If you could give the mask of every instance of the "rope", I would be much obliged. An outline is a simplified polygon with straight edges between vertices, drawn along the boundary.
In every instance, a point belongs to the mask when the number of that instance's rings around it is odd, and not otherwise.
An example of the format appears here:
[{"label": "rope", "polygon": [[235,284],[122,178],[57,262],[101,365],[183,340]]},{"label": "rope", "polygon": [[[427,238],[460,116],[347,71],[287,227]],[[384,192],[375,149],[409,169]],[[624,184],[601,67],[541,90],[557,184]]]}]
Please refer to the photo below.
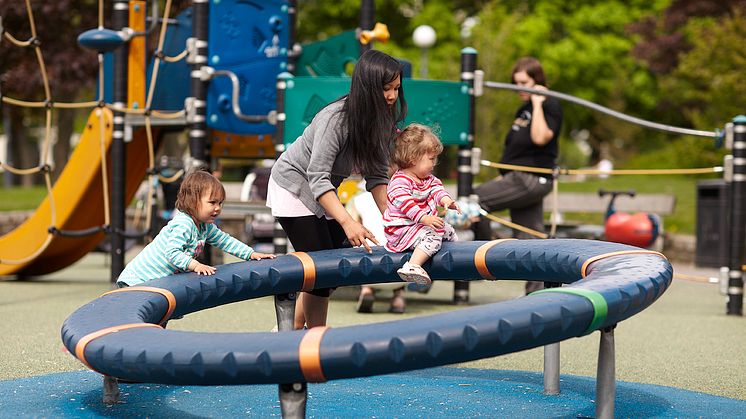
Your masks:
[{"label": "rope", "polygon": [[45,107],[66,109],[89,108],[95,107],[99,105],[99,101],[75,102],[62,102],[48,103],[44,101],[27,101],[4,96],[3,95],[2,101],[7,104],[21,107],[36,108],[45,108]]},{"label": "rope", "polygon": [[184,169],[181,169],[178,171],[173,175],[169,177],[165,177],[159,174],[158,177],[159,181],[163,183],[171,183],[175,182],[184,175]]},{"label": "rope", "polygon": [[185,58],[188,54],[188,50],[184,49],[186,50],[183,51],[179,54],[175,56],[164,56],[162,57],[164,61],[172,63],[173,62],[177,62]]},{"label": "rope", "polygon": [[30,40],[25,41],[21,41],[16,38],[6,31],[4,32],[3,33],[4,37],[10,41],[12,43],[20,47],[26,47],[32,44],[33,40],[33,38],[28,39]]},{"label": "rope", "polygon": [[100,109],[97,110],[99,119],[99,139],[101,158],[101,171],[102,179],[103,197],[105,225],[110,225],[110,213],[109,209],[110,205],[109,201],[108,178],[107,161],[107,157],[105,141],[105,128],[104,111]]},{"label": "rope", "polygon": [[555,237],[556,234],[558,214],[558,180],[557,175],[561,174],[566,175],[590,174],[601,175],[669,175],[720,173],[724,169],[719,166],[708,168],[674,169],[625,169],[609,170],[587,169],[561,169],[559,168],[551,169],[527,166],[496,163],[486,160],[481,160],[481,165],[501,169],[541,174],[553,174],[554,178],[552,192],[552,204],[550,222],[550,234],[546,234],[492,215],[482,209],[481,212],[483,216],[506,226],[526,233],[539,238]]},{"label": "rope", "polygon": [[[147,232],[152,223],[153,212],[152,214],[154,195],[154,185],[157,179],[154,177],[155,169],[154,143],[152,129],[151,112],[145,112],[145,122],[149,162],[148,169],[148,189],[145,226]],[[156,54],[151,75],[150,86],[145,105],[145,109],[149,110],[152,104],[160,65],[160,59],[159,54]],[[157,51],[162,51],[166,36],[171,7],[171,0],[167,0],[162,20],[161,30],[159,35]]]},{"label": "rope", "polygon": [[545,239],[549,237],[547,234],[529,228],[498,217],[493,215],[489,213],[484,209],[480,209],[481,215],[489,219],[497,222],[506,226],[523,232],[539,238]]},{"label": "rope", "polygon": [[713,284],[718,282],[718,278],[712,277],[708,277],[696,275],[691,275],[678,273],[674,273],[673,277],[674,279],[685,280],[703,283]]},{"label": "rope", "polygon": [[[155,153],[151,118],[175,119],[183,117],[187,113],[183,109],[175,112],[151,111],[150,108],[155,91],[160,55],[156,57],[145,109],[131,109],[104,103],[103,99],[105,89],[103,59],[102,53],[98,55],[99,72],[99,96],[97,101],[53,103],[46,64],[39,45],[34,16],[30,0],[25,0],[31,35],[27,41],[20,41],[4,30],[3,36],[18,47],[33,47],[42,77],[45,95],[45,101],[29,101],[2,96],[2,103],[20,107],[35,108],[45,108],[45,136],[40,155],[40,162],[37,167],[24,169],[11,166],[0,161],[0,168],[17,175],[27,175],[43,172],[47,189],[47,195],[50,205],[50,226],[44,243],[30,255],[16,260],[0,259],[0,263],[9,264],[23,264],[35,259],[47,249],[55,235],[77,237],[108,230],[110,223],[110,202],[108,181],[107,152],[105,140],[105,119],[104,108],[129,114],[144,115],[148,144],[149,170],[151,181],[149,185],[147,220],[149,226],[152,215]],[[101,107],[98,111],[100,129],[99,138],[105,225],[77,231],[64,231],[56,228],[56,208],[48,162],[51,151],[52,109],[70,109],[96,107]],[[159,40],[159,51],[163,50],[171,6],[171,0],[167,0]],[[104,28],[104,0],[98,0],[98,20],[99,28]],[[173,62],[183,59],[188,51],[184,51],[175,57],[164,57],[169,61]],[[166,178],[168,182],[176,181],[184,172],[180,171],[174,177]],[[125,231],[124,236],[133,236],[133,233]]]},{"label": "rope", "polygon": [[182,110],[174,112],[167,112],[157,111],[155,110],[151,111],[151,115],[154,117],[162,119],[176,119],[185,116],[186,112],[182,108]]}]

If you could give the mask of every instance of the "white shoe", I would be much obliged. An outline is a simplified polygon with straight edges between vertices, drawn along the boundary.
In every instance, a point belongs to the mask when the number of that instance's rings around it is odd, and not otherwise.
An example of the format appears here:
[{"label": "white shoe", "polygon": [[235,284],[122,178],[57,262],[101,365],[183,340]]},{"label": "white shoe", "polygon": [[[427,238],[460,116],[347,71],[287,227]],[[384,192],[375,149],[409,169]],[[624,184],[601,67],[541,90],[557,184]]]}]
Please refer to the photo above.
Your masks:
[{"label": "white shoe", "polygon": [[430,285],[432,281],[428,274],[421,266],[407,262],[397,271],[397,272],[401,279],[407,282],[413,282],[419,285]]}]

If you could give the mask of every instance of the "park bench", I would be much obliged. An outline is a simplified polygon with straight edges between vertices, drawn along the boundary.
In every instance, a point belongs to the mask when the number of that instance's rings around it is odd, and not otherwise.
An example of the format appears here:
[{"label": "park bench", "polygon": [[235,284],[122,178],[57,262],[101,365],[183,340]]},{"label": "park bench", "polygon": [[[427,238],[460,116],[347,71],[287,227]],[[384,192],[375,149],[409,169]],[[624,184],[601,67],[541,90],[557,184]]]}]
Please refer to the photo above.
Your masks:
[{"label": "park bench", "polygon": [[[557,237],[572,238],[603,239],[604,235],[604,226],[570,221],[565,220],[565,213],[591,213],[606,214],[610,196],[601,197],[598,193],[584,192],[559,192],[557,198],[557,211],[559,215],[557,222]],[[616,196],[615,207],[617,211],[632,213],[645,212],[662,216],[671,215],[675,210],[676,199],[675,195],[654,193],[650,194],[642,193],[632,197],[624,195]],[[551,213],[553,206],[553,193],[544,198],[544,212]],[[550,230],[551,224],[547,222],[546,231]]]}]

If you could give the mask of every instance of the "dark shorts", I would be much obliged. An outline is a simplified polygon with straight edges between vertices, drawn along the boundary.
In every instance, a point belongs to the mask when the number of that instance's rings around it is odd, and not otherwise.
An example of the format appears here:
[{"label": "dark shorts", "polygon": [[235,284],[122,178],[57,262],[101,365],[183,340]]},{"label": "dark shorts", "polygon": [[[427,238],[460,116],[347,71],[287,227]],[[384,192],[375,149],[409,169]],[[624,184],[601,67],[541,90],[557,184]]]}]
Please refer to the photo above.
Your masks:
[{"label": "dark shorts", "polygon": [[[311,214],[310,216],[294,217],[278,217],[277,220],[281,225],[294,249],[297,251],[307,252],[351,247],[347,241],[346,235],[340,224],[335,220],[327,220],[325,217],[319,218]],[[310,294],[323,297],[329,297],[335,288],[324,288],[309,291]]]}]

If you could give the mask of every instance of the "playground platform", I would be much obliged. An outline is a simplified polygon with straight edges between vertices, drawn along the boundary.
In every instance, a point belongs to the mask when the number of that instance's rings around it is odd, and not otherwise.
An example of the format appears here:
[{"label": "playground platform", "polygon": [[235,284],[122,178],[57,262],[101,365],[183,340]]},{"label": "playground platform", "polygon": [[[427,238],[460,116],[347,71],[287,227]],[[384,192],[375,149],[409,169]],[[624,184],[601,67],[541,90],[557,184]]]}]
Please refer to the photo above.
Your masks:
[{"label": "playground platform", "polygon": [[[0,307],[2,340],[0,351],[0,417],[181,417],[280,416],[276,385],[198,387],[149,384],[123,384],[121,403],[112,407],[101,404],[101,376],[86,369],[64,349],[59,334],[61,324],[75,309],[109,290],[107,255],[93,252],[71,267],[50,275],[26,279],[0,278]],[[676,279],[668,291],[648,309],[617,326],[616,332],[616,417],[743,417],[746,410],[746,358],[743,354],[743,344],[746,340],[746,318],[725,315],[725,298],[718,294],[717,286],[697,279],[716,275],[715,269],[699,269],[684,263],[674,263],[675,272],[691,276],[688,280]],[[598,333],[561,343],[561,395],[543,395],[542,348],[458,365],[383,376],[334,381],[309,386],[307,417],[594,417]],[[272,298],[263,298],[205,310],[169,324],[171,330],[230,332],[267,331],[275,324]],[[331,300],[330,327],[394,320],[403,316],[387,313],[389,296],[382,292],[372,314],[355,313],[356,291],[353,287],[340,289]],[[450,303],[452,283],[438,280],[429,294],[408,293],[407,316],[420,316],[460,309]],[[470,304],[482,304],[520,297],[524,283],[512,281],[472,281]]]}]

